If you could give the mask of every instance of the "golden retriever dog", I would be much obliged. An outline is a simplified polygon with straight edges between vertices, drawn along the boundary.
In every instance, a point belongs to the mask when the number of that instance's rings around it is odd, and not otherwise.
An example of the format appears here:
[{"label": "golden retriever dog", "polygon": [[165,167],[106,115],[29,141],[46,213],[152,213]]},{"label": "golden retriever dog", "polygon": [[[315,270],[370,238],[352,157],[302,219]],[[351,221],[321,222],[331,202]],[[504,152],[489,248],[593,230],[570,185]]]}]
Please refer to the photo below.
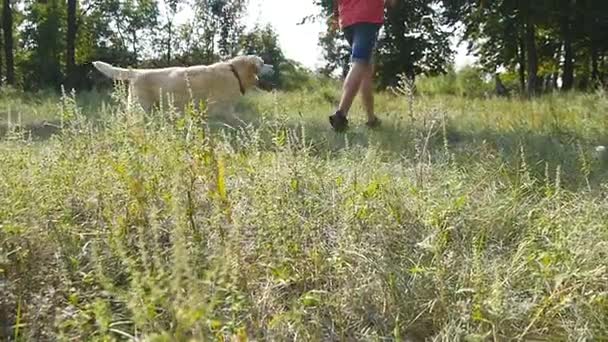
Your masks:
[{"label": "golden retriever dog", "polygon": [[147,112],[161,103],[166,104],[171,100],[172,104],[181,112],[190,100],[197,107],[201,100],[210,106],[222,103],[234,104],[238,98],[257,85],[259,75],[271,72],[272,66],[265,64],[262,58],[254,55],[236,56],[229,60],[207,65],[199,65],[187,67],[172,67],[153,69],[128,69],[116,67],[104,62],[98,61],[93,62],[94,67],[106,76],[116,81],[128,81],[131,93]]}]

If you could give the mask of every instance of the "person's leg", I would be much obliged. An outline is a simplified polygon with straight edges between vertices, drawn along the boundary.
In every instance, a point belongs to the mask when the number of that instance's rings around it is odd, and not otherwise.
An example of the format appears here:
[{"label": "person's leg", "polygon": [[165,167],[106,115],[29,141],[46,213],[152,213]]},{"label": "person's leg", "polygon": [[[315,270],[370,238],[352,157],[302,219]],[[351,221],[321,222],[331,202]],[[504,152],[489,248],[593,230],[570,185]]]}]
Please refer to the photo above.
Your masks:
[{"label": "person's leg", "polygon": [[360,92],[363,105],[367,115],[368,120],[367,122],[368,126],[373,126],[379,124],[380,120],[375,116],[374,109],[373,79],[374,70],[373,65],[370,65],[363,77],[360,88]]},{"label": "person's leg", "polygon": [[365,62],[357,61],[353,63],[353,66],[350,70],[345,80],[343,87],[343,92],[341,100],[339,106],[339,111],[343,112],[346,117],[351,107],[355,97],[359,90],[363,90],[364,81],[367,79],[370,74],[371,66]]},{"label": "person's leg", "polygon": [[[347,116],[356,95],[359,91],[364,90],[367,96],[372,89],[371,80],[373,73],[372,62],[373,52],[376,42],[379,26],[372,24],[357,24],[345,29],[345,35],[352,48],[351,60],[353,65],[346,78],[343,87],[343,92],[338,110],[329,119],[332,126],[337,130],[342,130],[346,128],[348,124]],[[371,102],[368,101],[366,105],[371,103],[372,113],[373,115],[373,97]],[[362,85],[367,88],[362,89]]]}]

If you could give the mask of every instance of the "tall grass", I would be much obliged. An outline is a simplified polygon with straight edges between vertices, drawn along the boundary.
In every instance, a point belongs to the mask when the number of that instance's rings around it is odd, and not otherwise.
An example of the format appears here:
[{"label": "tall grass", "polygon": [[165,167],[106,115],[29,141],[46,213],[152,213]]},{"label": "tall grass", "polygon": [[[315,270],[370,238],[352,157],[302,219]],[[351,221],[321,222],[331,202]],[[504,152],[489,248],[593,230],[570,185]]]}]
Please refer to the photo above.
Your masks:
[{"label": "tall grass", "polygon": [[417,83],[417,90],[422,94],[426,96],[455,95],[461,97],[476,98],[485,97],[489,94],[493,94],[495,90],[494,78],[489,79],[487,73],[477,67],[471,66],[467,66],[458,71],[452,70],[443,75],[433,76],[421,76]]},{"label": "tall grass", "polygon": [[113,104],[100,109],[90,116],[70,95],[59,100],[53,114],[61,129],[44,140],[25,134],[20,126],[8,129],[0,145],[0,336],[10,340],[137,340],[170,341],[224,339],[247,340],[387,340],[404,341],[603,340],[608,338],[608,190],[606,160],[593,154],[594,145],[606,143],[608,99],[602,94],[551,96],[528,102],[509,100],[465,100],[453,97],[411,98],[382,93],[376,101],[385,126],[377,131],[365,130],[360,108],[355,105],[351,131],[344,135],[331,132],[326,119],[336,99],[337,89],[329,88],[309,92],[259,94],[246,98],[235,115],[209,117],[204,110],[146,115],[116,93]]}]

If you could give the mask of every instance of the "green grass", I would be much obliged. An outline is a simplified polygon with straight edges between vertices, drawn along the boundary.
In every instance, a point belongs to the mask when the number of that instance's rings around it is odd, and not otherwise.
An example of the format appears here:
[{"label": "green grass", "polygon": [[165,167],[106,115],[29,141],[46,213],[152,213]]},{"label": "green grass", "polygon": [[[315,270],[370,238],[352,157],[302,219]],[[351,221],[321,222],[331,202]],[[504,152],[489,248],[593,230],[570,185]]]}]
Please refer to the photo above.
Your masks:
[{"label": "green grass", "polygon": [[[21,127],[6,127],[0,146],[0,337],[16,340],[73,340],[104,341],[138,339],[160,341],[206,340],[228,338],[267,341],[299,340],[492,341],[517,340],[608,340],[608,164],[605,156],[594,154],[594,146],[608,143],[608,99],[603,93],[551,95],[532,101],[443,97],[422,98],[384,93],[377,97],[378,112],[385,124],[379,131],[367,131],[358,102],[353,110],[349,134],[333,134],[326,121],[339,92],[332,86],[291,93],[252,94],[243,100],[236,115],[206,117],[203,113],[148,115],[127,106],[119,95],[102,101],[93,93],[78,99],[16,95],[0,101],[0,113],[10,104],[13,113],[21,113]],[[58,124],[53,134],[31,135],[21,130],[46,120]]]}]

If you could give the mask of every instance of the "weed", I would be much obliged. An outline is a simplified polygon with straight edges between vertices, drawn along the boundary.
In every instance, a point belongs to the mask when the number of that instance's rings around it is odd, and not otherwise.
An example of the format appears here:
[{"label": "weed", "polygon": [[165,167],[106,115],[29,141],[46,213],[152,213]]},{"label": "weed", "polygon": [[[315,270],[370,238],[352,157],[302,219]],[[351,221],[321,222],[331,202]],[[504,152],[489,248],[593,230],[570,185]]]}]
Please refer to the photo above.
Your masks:
[{"label": "weed", "polygon": [[[332,104],[322,100],[330,91],[258,94],[245,98],[235,118],[207,114],[204,105],[188,107],[182,116],[170,108],[150,116],[128,102],[125,94],[116,93],[107,104],[90,94],[73,94],[33,101],[22,94],[0,103],[0,109],[11,108],[10,128],[17,114],[22,113],[21,135],[11,129],[0,142],[0,334],[6,340],[207,340],[211,339],[304,340],[605,340],[608,329],[608,225],[606,169],[588,155],[608,134],[604,115],[608,106],[605,95],[550,95],[535,101],[464,99],[453,97],[418,97],[405,86],[400,94],[378,94],[378,113],[406,113],[387,118],[379,132],[365,130],[361,107],[353,106],[353,130],[343,135],[334,135],[325,120]],[[59,122],[52,135],[36,136],[35,124],[44,120]],[[50,110],[41,118],[30,112]]]}]

